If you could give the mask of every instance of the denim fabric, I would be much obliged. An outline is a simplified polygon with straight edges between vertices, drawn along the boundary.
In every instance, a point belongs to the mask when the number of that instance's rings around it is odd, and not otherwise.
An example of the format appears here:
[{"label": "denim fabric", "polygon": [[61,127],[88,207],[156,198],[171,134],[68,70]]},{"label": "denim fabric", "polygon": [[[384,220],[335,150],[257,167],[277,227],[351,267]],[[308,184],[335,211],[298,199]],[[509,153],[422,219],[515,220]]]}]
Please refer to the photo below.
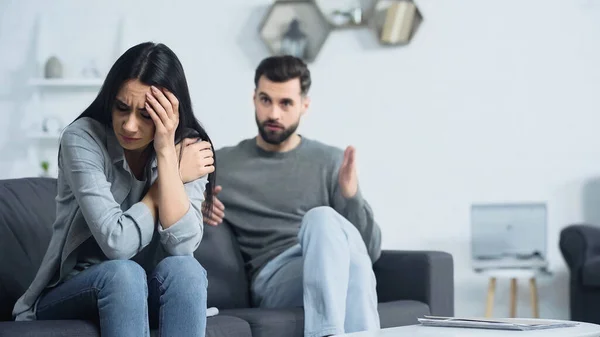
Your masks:
[{"label": "denim fabric", "polygon": [[179,336],[204,337],[206,329],[206,295],[207,285],[206,272],[193,256],[171,256],[162,260],[148,277],[143,268],[132,260],[109,260],[90,267],[53,289],[48,290],[40,299],[37,310],[37,320],[80,319],[98,321],[103,337],[135,337],[150,336],[150,328],[158,328],[160,336]]},{"label": "denim fabric", "polygon": [[304,307],[305,319],[304,336],[313,337],[372,330],[378,330],[380,326],[377,304],[376,283],[371,261],[364,242],[356,228],[331,207],[317,207],[307,212],[303,218],[299,235],[299,244],[288,249],[267,264],[258,274],[252,287],[254,305],[265,308]]}]

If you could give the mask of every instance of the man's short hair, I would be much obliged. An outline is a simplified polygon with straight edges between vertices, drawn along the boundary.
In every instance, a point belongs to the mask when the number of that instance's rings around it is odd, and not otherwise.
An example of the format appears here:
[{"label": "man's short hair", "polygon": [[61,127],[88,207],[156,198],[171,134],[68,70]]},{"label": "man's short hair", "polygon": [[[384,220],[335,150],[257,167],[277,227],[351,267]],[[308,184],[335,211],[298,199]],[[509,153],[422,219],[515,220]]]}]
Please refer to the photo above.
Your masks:
[{"label": "man's short hair", "polygon": [[289,55],[285,55],[281,56],[273,56],[266,58],[260,62],[255,72],[255,86],[258,87],[259,80],[263,75],[272,82],[285,82],[297,78],[300,80],[301,92],[302,95],[306,95],[310,89],[311,83],[311,79],[310,72],[306,64],[299,58]]}]

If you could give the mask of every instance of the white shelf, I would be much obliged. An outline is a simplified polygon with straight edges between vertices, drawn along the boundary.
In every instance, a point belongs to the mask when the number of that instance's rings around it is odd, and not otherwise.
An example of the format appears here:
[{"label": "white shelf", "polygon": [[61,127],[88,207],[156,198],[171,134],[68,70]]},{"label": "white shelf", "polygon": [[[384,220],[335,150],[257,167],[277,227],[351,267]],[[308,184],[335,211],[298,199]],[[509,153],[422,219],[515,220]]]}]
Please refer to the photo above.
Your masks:
[{"label": "white shelf", "polygon": [[59,141],[61,135],[60,134],[52,133],[34,132],[31,132],[27,133],[27,138],[36,140],[49,141]]},{"label": "white shelf", "polygon": [[32,79],[28,82],[30,86],[43,87],[74,87],[95,88],[99,88],[103,85],[103,80],[94,78],[89,79],[85,78],[57,79],[51,79],[39,78],[37,79]]}]

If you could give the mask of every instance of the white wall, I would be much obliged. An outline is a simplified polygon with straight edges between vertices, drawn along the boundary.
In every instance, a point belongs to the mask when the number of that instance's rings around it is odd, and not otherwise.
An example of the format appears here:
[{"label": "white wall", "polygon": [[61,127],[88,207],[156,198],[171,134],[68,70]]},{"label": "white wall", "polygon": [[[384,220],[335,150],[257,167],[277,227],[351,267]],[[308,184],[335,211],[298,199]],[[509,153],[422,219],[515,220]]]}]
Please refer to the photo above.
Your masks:
[{"label": "white wall", "polygon": [[[600,122],[600,67],[596,66],[600,57],[600,3],[593,0],[418,1],[426,19],[416,39],[409,47],[400,49],[377,48],[369,31],[334,32],[311,68],[314,80],[312,109],[300,128],[305,135],[339,146],[354,145],[358,148],[361,183],[383,229],[385,249],[436,249],[450,251],[455,257],[456,311],[458,315],[483,315],[487,280],[473,274],[469,267],[469,207],[473,202],[546,201],[549,207],[549,250],[554,276],[539,281],[542,317],[568,318],[568,277],[558,249],[558,231],[567,224],[580,221],[600,221],[596,208],[599,194],[600,161],[597,132]],[[248,0],[199,2],[180,1],[173,4],[160,1],[107,1],[97,2],[0,0],[0,178],[34,175],[39,171],[25,160],[27,142],[19,128],[42,118],[46,110],[27,115],[24,106],[32,92],[25,84],[34,59],[43,60],[50,51],[57,52],[74,64],[90,56],[98,57],[99,64],[107,68],[114,59],[118,16],[127,17],[121,43],[125,47],[147,39],[164,42],[178,53],[187,72],[196,111],[218,147],[255,134],[251,99],[254,66],[266,53],[255,32],[269,0]],[[63,98],[50,98],[66,122],[76,116],[94,95],[83,93]],[[506,281],[499,284],[496,315],[508,316]],[[36,54],[31,54],[35,14],[43,14],[43,27]],[[519,315],[530,316],[527,290],[522,282]]]}]

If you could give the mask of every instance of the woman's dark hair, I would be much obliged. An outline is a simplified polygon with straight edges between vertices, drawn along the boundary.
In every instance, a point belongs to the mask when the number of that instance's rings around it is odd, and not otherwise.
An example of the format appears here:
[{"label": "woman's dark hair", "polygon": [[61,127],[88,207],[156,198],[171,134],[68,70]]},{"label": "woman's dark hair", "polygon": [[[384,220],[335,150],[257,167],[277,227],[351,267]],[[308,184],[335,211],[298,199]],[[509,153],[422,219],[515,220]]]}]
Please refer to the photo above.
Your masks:
[{"label": "woman's dark hair", "polygon": [[[176,143],[187,137],[198,137],[202,140],[209,142],[212,147],[212,142],[204,129],[195,117],[193,110],[187,83],[183,68],[178,58],[170,48],[160,43],[145,42],[132,47],[119,57],[111,68],[96,98],[90,105],[76,120],[85,117],[92,118],[103,124],[112,128],[112,108],[119,90],[126,81],[136,79],[145,84],[167,89],[175,95],[179,102],[179,123],[175,133]],[[209,174],[205,195],[204,207],[210,212],[213,202],[213,189],[215,185],[216,163],[215,159],[215,172]],[[151,158],[155,155],[152,142],[149,146],[152,152]],[[184,150],[182,146],[180,157]]]}]

